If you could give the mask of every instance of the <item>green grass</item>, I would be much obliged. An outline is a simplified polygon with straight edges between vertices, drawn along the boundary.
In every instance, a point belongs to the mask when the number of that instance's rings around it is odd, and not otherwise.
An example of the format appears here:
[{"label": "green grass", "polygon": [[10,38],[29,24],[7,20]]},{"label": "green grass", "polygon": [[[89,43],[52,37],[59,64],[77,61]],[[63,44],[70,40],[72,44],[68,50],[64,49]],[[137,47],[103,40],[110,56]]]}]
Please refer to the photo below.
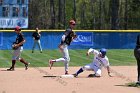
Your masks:
[{"label": "green grass", "polygon": [[[27,61],[31,63],[31,65],[29,66],[44,67],[48,66],[48,61],[49,59],[53,59],[62,57],[62,54],[58,51],[60,50],[43,50],[43,53],[41,53],[37,50],[35,50],[35,53],[31,53],[31,50],[24,50],[22,53],[22,57]],[[110,65],[115,66],[125,66],[130,65],[128,66],[136,65],[136,61],[134,56],[133,51],[132,49],[109,49],[107,55],[109,59],[110,63]],[[86,55],[87,50],[69,50],[71,60],[70,62],[70,66],[83,66],[91,62],[92,62],[93,56],[94,55],[90,55],[88,58]],[[7,67],[11,66],[11,60],[12,56],[11,54],[11,50],[0,50],[0,67]],[[16,64],[17,67],[21,67],[25,65],[21,64],[18,60]],[[54,64],[54,66],[61,66],[65,65],[61,62]]]},{"label": "green grass", "polygon": [[131,87],[135,87],[140,88],[140,85],[136,84],[136,82],[130,82],[132,83],[127,83],[123,86]]}]

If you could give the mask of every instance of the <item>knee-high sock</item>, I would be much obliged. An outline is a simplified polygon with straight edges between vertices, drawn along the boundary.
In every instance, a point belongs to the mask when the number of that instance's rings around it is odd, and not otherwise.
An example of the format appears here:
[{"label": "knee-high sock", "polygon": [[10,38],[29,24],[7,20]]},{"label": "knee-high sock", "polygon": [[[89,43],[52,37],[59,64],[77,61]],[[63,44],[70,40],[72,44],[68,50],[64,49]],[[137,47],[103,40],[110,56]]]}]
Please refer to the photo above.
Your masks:
[{"label": "knee-high sock", "polygon": [[83,72],[84,71],[83,68],[80,68],[76,73],[77,75]]},{"label": "knee-high sock", "polygon": [[16,60],[12,60],[12,68],[16,67],[15,66]]},{"label": "knee-high sock", "polygon": [[25,65],[29,64],[22,58],[21,57],[20,62],[25,64]]}]

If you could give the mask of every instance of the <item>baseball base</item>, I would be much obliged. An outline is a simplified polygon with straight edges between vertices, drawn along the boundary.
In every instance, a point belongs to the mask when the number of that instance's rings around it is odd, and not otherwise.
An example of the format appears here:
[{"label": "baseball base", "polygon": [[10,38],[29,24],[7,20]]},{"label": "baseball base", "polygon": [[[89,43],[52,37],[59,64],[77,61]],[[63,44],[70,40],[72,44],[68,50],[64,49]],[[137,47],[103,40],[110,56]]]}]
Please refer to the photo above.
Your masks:
[{"label": "baseball base", "polygon": [[62,75],[59,77],[64,78],[74,78],[74,76],[72,75]]}]

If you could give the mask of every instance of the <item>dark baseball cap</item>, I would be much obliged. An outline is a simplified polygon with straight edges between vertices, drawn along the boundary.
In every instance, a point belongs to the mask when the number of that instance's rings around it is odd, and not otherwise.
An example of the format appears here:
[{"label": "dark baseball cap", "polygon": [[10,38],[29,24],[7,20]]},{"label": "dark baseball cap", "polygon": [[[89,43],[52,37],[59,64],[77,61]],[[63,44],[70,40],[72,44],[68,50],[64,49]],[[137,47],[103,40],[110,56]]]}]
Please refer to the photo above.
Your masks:
[{"label": "dark baseball cap", "polygon": [[16,32],[18,29],[18,31],[21,30],[20,26],[16,26],[15,28]]}]

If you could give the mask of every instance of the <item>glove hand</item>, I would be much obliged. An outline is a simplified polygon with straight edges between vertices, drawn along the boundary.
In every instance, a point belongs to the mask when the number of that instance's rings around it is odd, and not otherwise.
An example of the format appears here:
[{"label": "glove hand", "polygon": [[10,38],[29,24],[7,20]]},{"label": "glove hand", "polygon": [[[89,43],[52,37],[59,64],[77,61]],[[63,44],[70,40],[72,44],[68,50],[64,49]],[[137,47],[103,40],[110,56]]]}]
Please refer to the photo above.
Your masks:
[{"label": "glove hand", "polygon": [[76,33],[73,37],[73,39],[77,38],[77,37]]},{"label": "glove hand", "polygon": [[13,44],[12,47],[13,51],[14,50],[18,49],[19,45],[17,44]]}]

